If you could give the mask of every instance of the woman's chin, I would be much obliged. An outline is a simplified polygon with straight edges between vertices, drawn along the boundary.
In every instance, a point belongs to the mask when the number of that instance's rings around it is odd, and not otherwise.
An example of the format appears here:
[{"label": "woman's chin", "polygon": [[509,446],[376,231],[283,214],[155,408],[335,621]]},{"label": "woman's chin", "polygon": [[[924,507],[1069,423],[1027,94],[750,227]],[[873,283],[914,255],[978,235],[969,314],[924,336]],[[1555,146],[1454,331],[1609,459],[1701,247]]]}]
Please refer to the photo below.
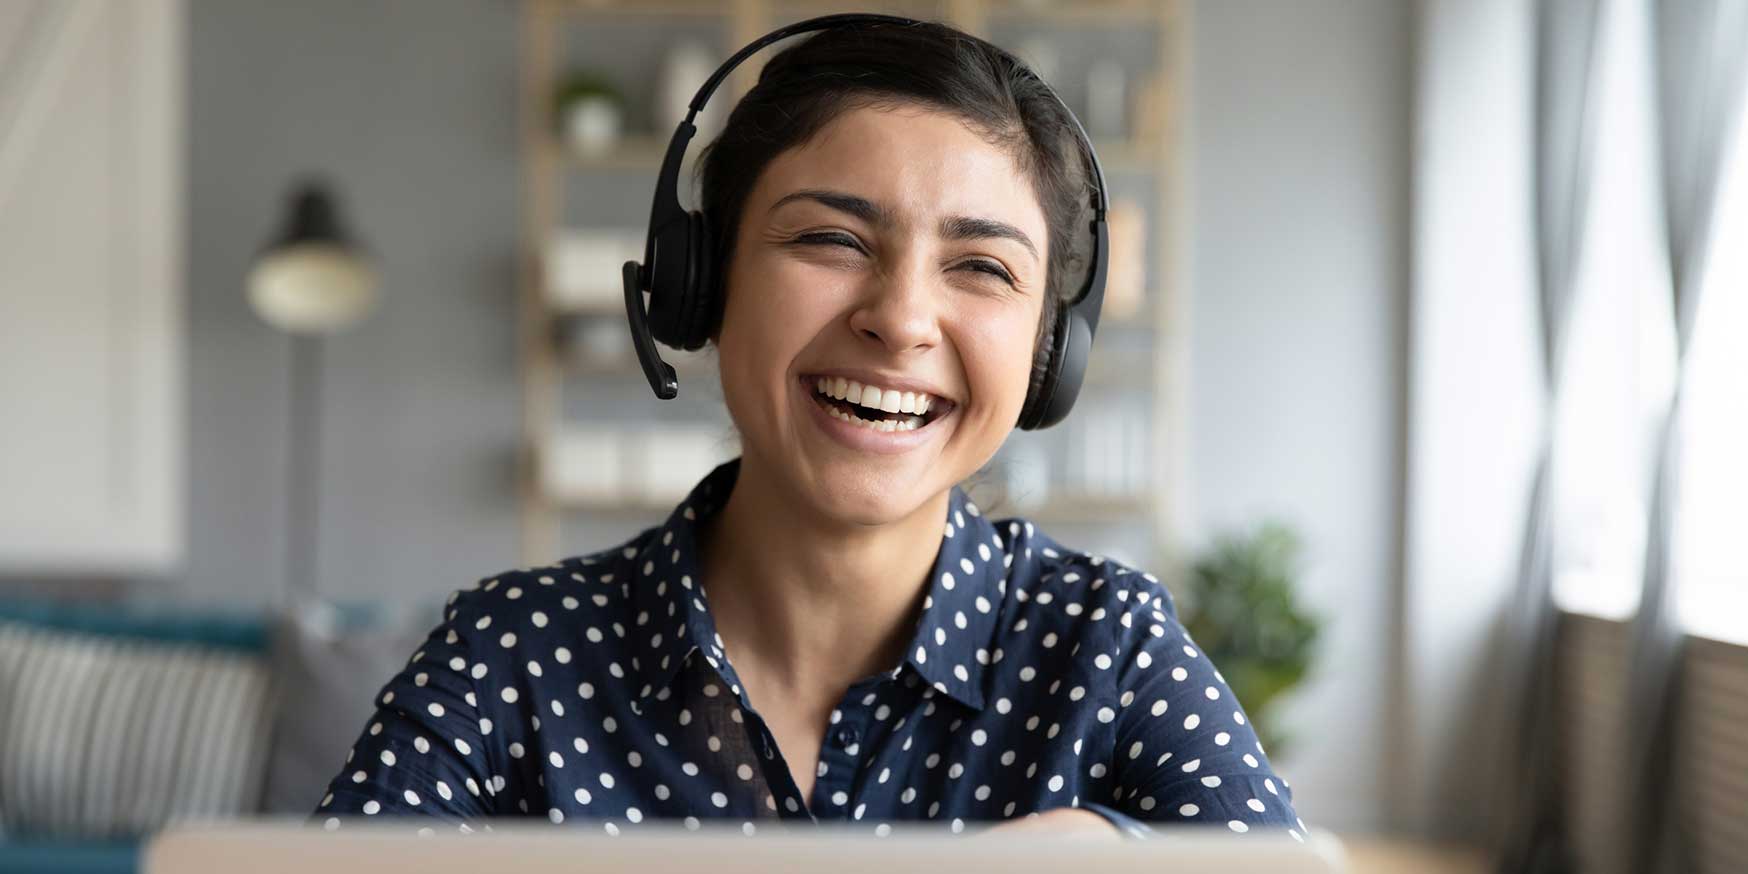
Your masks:
[{"label": "woman's chin", "polygon": [[884,525],[908,518],[939,493],[924,484],[923,472],[892,471],[887,464],[871,465],[865,470],[848,469],[847,465],[838,464],[817,473],[811,486],[811,502],[820,514],[847,524]]}]

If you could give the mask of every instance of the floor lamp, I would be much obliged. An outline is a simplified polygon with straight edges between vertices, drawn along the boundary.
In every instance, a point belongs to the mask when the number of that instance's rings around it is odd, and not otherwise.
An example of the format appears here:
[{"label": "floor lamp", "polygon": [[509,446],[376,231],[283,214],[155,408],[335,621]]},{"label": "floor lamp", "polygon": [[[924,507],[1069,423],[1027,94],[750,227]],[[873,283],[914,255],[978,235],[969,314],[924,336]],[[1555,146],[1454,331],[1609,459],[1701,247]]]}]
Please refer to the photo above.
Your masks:
[{"label": "floor lamp", "polygon": [[324,338],[361,321],[377,305],[377,278],[364,250],[344,231],[334,199],[323,182],[312,179],[298,183],[290,195],[283,228],[256,257],[247,277],[247,297],[260,319],[291,336],[291,352],[288,423],[286,576],[281,600],[303,604],[316,600],[317,546],[319,503],[321,347]]}]

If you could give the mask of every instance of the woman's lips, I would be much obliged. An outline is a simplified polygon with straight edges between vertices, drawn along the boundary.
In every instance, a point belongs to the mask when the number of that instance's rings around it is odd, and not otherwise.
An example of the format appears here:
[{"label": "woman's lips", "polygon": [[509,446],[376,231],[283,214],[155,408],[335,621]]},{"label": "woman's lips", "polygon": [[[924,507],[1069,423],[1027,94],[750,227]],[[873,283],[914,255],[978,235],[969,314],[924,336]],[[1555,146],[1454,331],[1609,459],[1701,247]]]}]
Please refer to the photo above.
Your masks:
[{"label": "woman's lips", "polygon": [[804,377],[797,380],[798,389],[806,395],[805,404],[809,410],[808,414],[826,434],[839,444],[858,451],[888,455],[901,454],[933,439],[935,434],[943,429],[941,423],[951,417],[954,409],[947,409],[929,418],[915,429],[884,431],[853,423],[839,416],[834,416],[827,398],[816,390],[814,378]]}]

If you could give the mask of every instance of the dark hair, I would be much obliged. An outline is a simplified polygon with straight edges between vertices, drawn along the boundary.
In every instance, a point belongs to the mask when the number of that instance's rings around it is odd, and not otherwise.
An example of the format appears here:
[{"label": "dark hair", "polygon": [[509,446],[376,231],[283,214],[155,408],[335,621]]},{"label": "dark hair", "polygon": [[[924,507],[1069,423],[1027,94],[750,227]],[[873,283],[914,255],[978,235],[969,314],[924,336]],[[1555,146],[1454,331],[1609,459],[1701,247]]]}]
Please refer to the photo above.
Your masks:
[{"label": "dark hair", "polygon": [[[934,21],[912,25],[870,24],[823,30],[775,54],[763,67],[756,85],[734,106],[721,134],[700,154],[701,206],[715,232],[719,281],[725,281],[745,202],[762,171],[779,153],[802,145],[846,110],[917,103],[957,116],[992,144],[1009,152],[1029,179],[1046,219],[1049,236],[1044,308],[1033,350],[1054,327],[1058,302],[1078,291],[1090,170],[1067,112],[1042,82],[1005,51],[977,37]],[[715,296],[719,309],[726,295]]]}]

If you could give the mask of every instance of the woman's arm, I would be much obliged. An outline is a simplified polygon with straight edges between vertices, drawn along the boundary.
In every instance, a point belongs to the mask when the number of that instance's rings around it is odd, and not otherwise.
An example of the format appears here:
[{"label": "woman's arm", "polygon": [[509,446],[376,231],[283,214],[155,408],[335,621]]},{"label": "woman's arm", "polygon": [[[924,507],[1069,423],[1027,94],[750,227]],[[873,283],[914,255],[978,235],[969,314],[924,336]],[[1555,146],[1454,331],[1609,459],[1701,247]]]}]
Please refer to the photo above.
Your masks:
[{"label": "woman's arm", "polygon": [[[1092,812],[1084,808],[1060,807],[1010,820],[988,828],[980,834],[1007,834],[1019,831],[1082,835],[1098,838],[1121,839],[1124,828],[1106,814]],[[1137,830],[1131,833],[1137,837],[1146,836],[1137,823]]]},{"label": "woman's arm", "polygon": [[457,823],[493,814],[493,801],[503,786],[495,784],[489,760],[490,724],[481,720],[473,681],[486,667],[475,659],[468,639],[476,630],[471,590],[460,590],[450,597],[447,620],[432,630],[423,646],[378,694],[376,709],[310,819],[336,829],[344,818],[355,816],[426,816]]}]

